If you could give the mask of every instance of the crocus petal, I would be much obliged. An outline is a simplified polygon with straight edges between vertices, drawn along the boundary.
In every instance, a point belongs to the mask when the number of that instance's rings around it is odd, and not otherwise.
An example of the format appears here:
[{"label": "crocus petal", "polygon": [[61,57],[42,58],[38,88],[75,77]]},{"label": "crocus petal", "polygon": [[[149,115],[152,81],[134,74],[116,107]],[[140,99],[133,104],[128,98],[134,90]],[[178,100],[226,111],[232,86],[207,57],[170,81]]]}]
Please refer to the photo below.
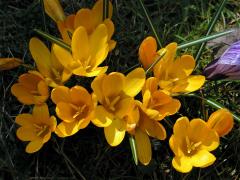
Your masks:
[{"label": "crocus petal", "polygon": [[68,16],[67,16],[65,20],[63,21],[59,21],[57,22],[58,30],[60,31],[62,38],[64,41],[65,42],[70,45],[71,43],[71,34],[73,34],[74,28],[75,15],[73,14]]},{"label": "crocus petal", "polygon": [[132,97],[136,96],[141,90],[145,82],[145,72],[143,68],[137,68],[135,69],[129,73],[126,77],[126,83],[123,90],[126,94]]},{"label": "crocus petal", "polygon": [[179,157],[175,156],[172,161],[172,164],[174,168],[178,171],[182,173],[186,173],[191,171],[193,166],[192,167],[191,160],[189,157],[183,156]]},{"label": "crocus petal", "polygon": [[49,16],[56,22],[60,21],[64,21],[65,17],[65,15],[62,7],[59,1],[60,0],[46,0],[42,1],[44,2],[44,7],[45,11],[48,15]]},{"label": "crocus petal", "polygon": [[92,104],[92,98],[91,96],[86,89],[81,86],[77,86],[77,85],[75,86],[70,89],[70,94],[71,102],[76,105],[81,105],[81,107],[84,103],[84,105],[91,106]]},{"label": "crocus petal", "polygon": [[63,83],[67,81],[69,78],[70,80],[71,75],[72,77],[72,72],[68,71],[70,70],[64,69],[62,73],[61,82]]},{"label": "crocus petal", "polygon": [[33,94],[32,96],[25,87],[19,83],[15,84],[11,87],[11,92],[18,100],[20,102],[24,104],[29,105],[34,104],[35,101],[34,100]]},{"label": "crocus petal", "polygon": [[146,165],[148,165],[151,160],[152,156],[151,145],[148,135],[140,130],[140,129],[137,128],[135,132],[136,146],[137,153],[139,161],[143,164]]},{"label": "crocus petal", "polygon": [[115,123],[113,119],[113,122],[108,127],[104,127],[104,131],[105,137],[109,145],[114,146],[116,146],[120,144],[124,138],[125,134],[125,131],[123,130],[121,131],[117,128]]},{"label": "crocus petal", "polygon": [[173,135],[172,135],[169,140],[169,145],[171,149],[175,155],[181,157],[179,156],[183,156],[183,153],[184,155],[182,148],[181,150],[181,146],[180,142],[179,142],[177,137]]},{"label": "crocus petal", "polygon": [[73,35],[72,38],[72,45],[71,43],[73,58],[76,60],[81,61],[86,60],[89,56],[89,46],[88,35],[85,28],[81,26],[75,30]]},{"label": "crocus petal", "polygon": [[36,38],[32,38],[29,43],[29,45],[30,51],[32,55],[34,60],[36,63],[38,69],[41,73],[43,76],[47,77],[51,77],[51,60],[51,56],[50,52],[46,46],[43,42]]},{"label": "crocus petal", "polygon": [[116,46],[117,42],[113,40],[109,40],[108,44],[109,48],[109,51],[113,50]]},{"label": "crocus petal", "polygon": [[63,86],[59,86],[55,88],[54,88],[51,93],[51,98],[54,103],[57,104],[60,102],[71,102],[69,89],[67,87]]},{"label": "crocus petal", "polygon": [[92,87],[93,91],[97,98],[100,103],[102,103],[103,99],[103,86],[102,88],[103,81],[107,75],[106,74],[102,74],[98,76],[92,81],[91,85],[91,89]]},{"label": "crocus petal", "polygon": [[132,98],[125,98],[121,100],[120,99],[119,103],[116,104],[116,111],[115,113],[117,117],[121,119],[122,118],[127,115],[132,108],[135,104],[134,103],[134,99]]},{"label": "crocus petal", "polygon": [[106,110],[103,106],[100,105],[96,107],[95,110],[95,117],[97,118],[92,119],[93,124],[97,126],[98,127],[106,127],[110,125],[112,123],[113,119],[113,115],[107,111]]},{"label": "crocus petal", "polygon": [[193,166],[198,167],[206,167],[211,165],[215,162],[216,158],[215,156],[206,150],[202,149],[204,150],[200,150],[196,152],[192,157],[191,155],[191,162]]},{"label": "crocus petal", "polygon": [[71,107],[69,103],[61,102],[60,101],[57,105],[56,109],[56,113],[58,117],[64,121],[69,123],[75,121],[75,120],[73,116],[75,115],[76,111],[76,110]]},{"label": "crocus petal", "polygon": [[6,70],[10,70],[19,66],[24,62],[20,59],[16,58],[0,58],[0,71]]},{"label": "crocus petal", "polygon": [[184,92],[192,92],[197,90],[201,88],[203,85],[205,81],[205,77],[200,75],[191,75],[193,76],[189,76],[187,80],[188,84],[186,88],[185,87]]},{"label": "crocus petal", "polygon": [[178,118],[174,125],[173,130],[174,135],[180,139],[183,139],[185,142],[185,138],[189,130],[190,125],[189,122],[188,118],[186,117],[180,117],[182,118]]},{"label": "crocus petal", "polygon": [[33,109],[33,116],[36,121],[36,122],[41,123],[41,122],[45,124],[48,124],[49,126],[49,118],[50,118],[47,104],[45,103],[41,105],[35,105]]},{"label": "crocus petal", "polygon": [[81,9],[77,12],[77,13],[75,17],[74,26],[75,30],[76,29],[81,26],[83,26],[87,31],[89,35],[94,29],[96,24],[95,25],[93,14],[91,10],[89,9],[83,8]]},{"label": "crocus petal", "polygon": [[114,97],[118,95],[119,95],[123,88],[125,84],[125,78],[123,74],[116,72],[114,72],[110,74],[104,78],[102,84],[102,89],[105,91],[101,92],[107,97]]},{"label": "crocus petal", "polygon": [[40,95],[45,96],[46,96],[46,101],[49,95],[48,87],[46,83],[44,82],[46,81],[40,81],[37,86],[38,91]]},{"label": "crocus petal", "polygon": [[105,19],[103,23],[106,25],[108,33],[108,40],[110,40],[114,32],[115,31],[113,22],[109,19]]},{"label": "crocus petal", "polygon": [[139,59],[142,64],[144,68],[145,69],[147,69],[154,61],[154,57],[158,54],[156,53],[157,49],[157,43],[155,39],[151,36],[150,36],[146,38],[145,38],[141,44],[139,48]]},{"label": "crocus petal", "polygon": [[208,127],[215,130],[218,134],[221,137],[229,133],[233,127],[233,118],[231,113],[226,109],[220,109],[212,113],[207,122]]},{"label": "crocus petal", "polygon": [[205,149],[209,151],[215,150],[219,145],[219,137],[215,131],[211,129],[207,126],[206,122],[201,119],[192,119],[190,123],[190,127],[189,136],[191,137],[192,141],[196,142],[200,142],[202,143],[201,146]]},{"label": "crocus petal", "polygon": [[147,79],[145,83],[143,88],[142,89],[142,93],[143,95],[145,91],[148,90],[151,92],[152,95],[154,92],[158,90],[158,82],[157,78],[153,77],[151,77]]},{"label": "crocus petal", "polygon": [[64,67],[70,71],[71,71],[71,68],[69,67],[71,63],[72,64],[74,62],[73,58],[70,52],[63,48],[55,44],[53,46],[53,50],[56,56],[59,61]]},{"label": "crocus petal", "polygon": [[37,134],[35,133],[33,125],[32,127],[23,127],[25,126],[18,128],[18,129],[16,133],[16,134],[19,139],[23,141],[32,141],[38,138]]},{"label": "crocus petal", "polygon": [[[94,5],[94,7],[92,8],[94,20],[96,24],[100,24],[102,22],[103,18],[103,0],[98,0]],[[109,3],[108,5],[109,9],[108,13],[108,17],[110,20],[112,16],[113,8],[112,4],[109,0],[108,3]]]},{"label": "crocus petal", "polygon": [[21,126],[28,127],[32,127],[33,116],[30,114],[19,114],[16,118],[15,122],[19,125]]},{"label": "crocus petal", "polygon": [[172,99],[172,101],[171,102],[166,104],[162,106],[160,106],[156,108],[160,114],[160,116],[158,120],[160,120],[169,115],[172,115],[179,111],[181,105],[180,101],[176,99]]},{"label": "crocus petal", "polygon": [[26,147],[25,151],[28,153],[33,153],[39,151],[42,147],[44,143],[43,143],[42,139],[39,139],[29,142],[27,146]]},{"label": "crocus petal", "polygon": [[84,76],[89,77],[93,77],[98,76],[105,73],[107,71],[108,67],[109,66],[106,66],[102,67],[97,67],[90,71],[91,72],[86,72],[86,75]]}]

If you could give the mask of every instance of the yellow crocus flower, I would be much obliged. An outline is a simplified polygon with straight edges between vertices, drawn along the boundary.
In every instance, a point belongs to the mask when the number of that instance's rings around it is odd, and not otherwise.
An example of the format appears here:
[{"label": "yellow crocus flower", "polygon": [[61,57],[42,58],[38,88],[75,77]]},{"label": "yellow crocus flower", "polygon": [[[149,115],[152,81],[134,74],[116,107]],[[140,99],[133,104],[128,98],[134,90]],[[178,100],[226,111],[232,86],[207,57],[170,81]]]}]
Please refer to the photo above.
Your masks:
[{"label": "yellow crocus flower", "polygon": [[57,124],[56,118],[52,115],[50,118],[48,108],[46,104],[41,104],[43,105],[35,105],[33,109],[33,113],[31,114],[19,114],[16,118],[16,123],[21,126],[18,128],[16,133],[18,138],[23,141],[30,141],[26,147],[25,151],[28,153],[33,153],[40,150],[44,144],[45,143],[50,139],[52,131],[53,132],[54,132]]},{"label": "yellow crocus flower", "polygon": [[220,109],[211,114],[207,122],[207,125],[212,129],[216,131],[220,137],[221,137],[227,134],[232,130],[233,126],[234,123],[232,114],[226,109]]},{"label": "yellow crocus flower", "polygon": [[191,75],[195,67],[195,62],[194,58],[190,55],[183,55],[180,57],[175,58],[177,47],[177,43],[170,43],[164,48],[156,52],[157,46],[156,40],[152,37],[147,37],[140,46],[139,51],[139,58],[145,67],[146,68],[150,66],[159,56],[161,52],[166,50],[166,53],[160,61],[153,67],[154,75],[159,81],[159,87],[167,93],[173,95],[177,95],[180,93],[187,93],[195,91],[199,89],[203,85],[205,81],[205,77],[201,75]]},{"label": "yellow crocus flower", "polygon": [[[91,85],[93,92],[96,95],[97,101],[101,104],[96,106],[95,110],[95,114],[96,118],[92,121],[96,126],[100,127],[104,127],[104,133],[107,141],[111,146],[115,146],[119,145],[122,141],[125,135],[126,130],[133,128],[135,123],[133,119],[129,117],[127,117],[129,113],[134,114],[138,113],[134,107],[135,103],[133,97],[137,95],[141,90],[144,84],[145,80],[145,73],[142,68],[138,68],[130,72],[126,77],[121,73],[117,72],[113,72],[108,75],[104,74],[99,76],[94,79]],[[132,127],[129,125],[132,124]]]},{"label": "yellow crocus flower", "polygon": [[85,8],[81,8],[76,14],[68,15],[70,16],[65,17],[61,7],[59,3],[59,1],[55,0],[51,2],[53,0],[45,0],[44,3],[45,6],[45,10],[50,17],[56,22],[63,39],[67,44],[71,44],[72,39],[72,35],[77,28],[81,26],[85,28],[88,35],[92,34],[95,30],[100,24],[104,24],[107,28],[108,38],[109,49],[110,51],[115,48],[116,44],[116,41],[112,40],[111,39],[112,36],[115,30],[113,22],[111,20],[113,9],[112,3],[109,0],[108,4],[109,2],[108,18],[103,21],[103,0],[97,0],[92,9]]},{"label": "yellow crocus flower", "polygon": [[147,79],[144,87],[142,91],[143,97],[142,102],[138,101],[137,102],[139,109],[139,120],[136,126],[134,134],[136,141],[136,147],[139,161],[146,166],[150,162],[152,155],[150,140],[148,136],[162,140],[166,139],[166,130],[159,121],[167,116],[175,114],[179,109],[181,105],[179,101],[164,93],[158,89],[157,80],[155,77],[150,77],[152,78]]},{"label": "yellow crocus flower", "polygon": [[57,58],[54,53],[52,49],[51,53],[46,46],[42,41],[37,38],[31,38],[30,42],[29,43],[29,48],[32,56],[35,62],[40,73],[44,76],[45,80],[49,86],[54,87],[59,86],[57,85],[62,85],[71,77],[72,73],[62,66]]},{"label": "yellow crocus flower", "polygon": [[106,72],[108,66],[102,67],[97,67],[106,59],[109,49],[108,42],[107,44],[108,35],[106,26],[104,24],[100,24],[91,35],[88,35],[85,27],[81,26],[74,31],[72,38],[71,46],[72,50],[72,54],[65,49],[57,45],[53,45],[53,50],[56,56],[62,65],[69,71],[76,75],[90,77],[97,76]]},{"label": "yellow crocus flower", "polygon": [[209,152],[216,149],[219,145],[219,136],[215,130],[209,128],[206,122],[201,119],[194,119],[189,122],[188,117],[180,117],[176,122],[173,128],[173,134],[169,140],[169,144],[175,156],[172,161],[173,167],[178,171],[184,173],[190,172],[193,167],[199,167],[203,168],[212,165],[216,159],[214,155]]},{"label": "yellow crocus flower", "polygon": [[39,105],[44,103],[48,98],[49,96],[48,87],[45,81],[44,82],[44,77],[36,71],[28,71],[30,72],[21,75],[18,79],[18,83],[15,83],[11,88],[11,93],[15,96],[16,96],[19,101],[24,104],[28,105],[35,104]]},{"label": "yellow crocus flower", "polygon": [[90,120],[94,118],[94,104],[91,96],[86,89],[80,86],[75,86],[70,89],[64,86],[58,86],[52,90],[51,97],[52,101],[56,104],[56,112],[57,116],[63,121],[57,126],[55,133],[60,137],[65,137],[70,136],[76,133],[81,129],[85,128],[90,122]]}]

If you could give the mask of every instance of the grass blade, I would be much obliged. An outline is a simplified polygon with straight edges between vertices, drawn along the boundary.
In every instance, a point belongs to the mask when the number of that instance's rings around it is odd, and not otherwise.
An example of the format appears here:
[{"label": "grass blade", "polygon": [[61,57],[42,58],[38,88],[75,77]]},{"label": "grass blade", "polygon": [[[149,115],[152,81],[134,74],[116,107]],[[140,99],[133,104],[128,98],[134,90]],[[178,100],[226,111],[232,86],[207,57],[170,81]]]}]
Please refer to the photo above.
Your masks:
[{"label": "grass blade", "polygon": [[147,19],[153,33],[156,39],[159,46],[162,47],[162,45],[159,38],[157,33],[149,16],[147,10],[144,5],[142,1],[143,0],[138,0],[142,8]]},{"label": "grass blade", "polygon": [[136,146],[134,137],[131,135],[129,137],[129,141],[132,153],[133,158],[136,166],[137,164],[138,166],[138,159],[136,150]]},{"label": "grass blade", "polygon": [[[222,1],[216,13],[212,19],[208,27],[208,32],[207,30],[206,36],[208,36],[212,31],[217,21],[217,20],[219,17],[225,5],[227,0],[222,0]],[[199,47],[199,48],[195,57],[196,62],[198,62],[199,59],[201,55],[206,44],[206,42],[203,42]]]},{"label": "grass blade", "polygon": [[103,21],[108,18],[109,14],[108,16],[109,3],[108,0],[103,0]]},{"label": "grass blade", "polygon": [[197,40],[192,41],[182,44],[178,46],[178,49],[181,49],[189,47],[202,43],[206,42],[210,40],[215,39],[219,37],[224,36],[233,32],[234,32],[233,28],[232,30],[230,30],[218,33],[212,35],[206,36]]},{"label": "grass blade", "polygon": [[49,34],[38,29],[34,29],[34,31],[44,38],[52,42],[53,43],[54,43],[71,52],[71,47],[60,39],[53,36]]},{"label": "grass blade", "polygon": [[[210,98],[204,98],[195,94],[187,94],[183,96],[195,97],[203,100],[207,103],[205,104],[207,104],[216,109],[226,108],[227,109],[226,107],[225,107],[221,104],[215,101],[214,99]],[[240,117],[235,114],[231,112],[235,120],[239,123],[240,123]]]}]

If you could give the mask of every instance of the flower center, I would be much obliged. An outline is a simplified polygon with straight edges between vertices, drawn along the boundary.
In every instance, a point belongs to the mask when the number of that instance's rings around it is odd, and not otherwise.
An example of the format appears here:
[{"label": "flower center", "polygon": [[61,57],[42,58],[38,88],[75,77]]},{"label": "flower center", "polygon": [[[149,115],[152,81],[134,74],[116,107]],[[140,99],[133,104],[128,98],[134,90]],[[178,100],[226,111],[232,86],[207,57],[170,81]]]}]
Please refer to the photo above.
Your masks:
[{"label": "flower center", "polygon": [[189,137],[187,135],[186,137],[187,151],[188,155],[189,154],[196,150],[202,143],[201,141],[197,142],[194,142],[190,141]]},{"label": "flower center", "polygon": [[60,72],[58,72],[55,68],[51,68],[51,70],[54,76],[54,79],[58,82],[62,81],[61,80],[61,77]]},{"label": "flower center", "polygon": [[105,97],[105,100],[108,107],[111,111],[115,111],[116,110],[115,105],[119,102],[120,98],[120,96],[116,96],[115,99],[114,97],[112,101],[109,101],[111,100],[107,97]]},{"label": "flower center", "polygon": [[45,124],[40,125],[38,124],[33,124],[35,128],[35,132],[36,132],[38,137],[42,137],[42,138],[47,134],[49,130],[49,126]]},{"label": "flower center", "polygon": [[29,92],[34,96],[41,96],[41,95],[37,90],[33,90]]},{"label": "flower center", "polygon": [[88,110],[87,105],[85,104],[82,106],[80,106],[78,107],[72,104],[71,105],[73,108],[74,109],[76,110],[75,114],[73,116],[74,119],[81,119],[85,117],[86,117]]}]

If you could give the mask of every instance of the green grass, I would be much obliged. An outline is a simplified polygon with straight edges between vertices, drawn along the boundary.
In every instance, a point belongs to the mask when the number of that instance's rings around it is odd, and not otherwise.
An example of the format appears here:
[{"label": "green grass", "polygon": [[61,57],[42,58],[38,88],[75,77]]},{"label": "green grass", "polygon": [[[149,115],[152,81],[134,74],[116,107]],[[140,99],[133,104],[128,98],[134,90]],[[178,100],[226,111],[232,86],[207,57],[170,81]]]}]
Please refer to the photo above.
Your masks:
[{"label": "green grass", "polygon": [[[172,153],[168,145],[168,139],[172,131],[171,126],[180,115],[186,115],[190,118],[198,117],[205,118],[215,110],[197,99],[186,97],[179,97],[182,102],[182,106],[179,113],[169,118],[169,124],[162,122],[168,131],[168,137],[166,141],[152,140],[153,158],[149,166],[135,166],[127,137],[118,147],[111,148],[104,139],[103,129],[91,125],[87,128],[79,131],[76,135],[63,139],[53,135],[51,140],[37,153],[30,155],[24,152],[25,144],[17,139],[15,133],[17,127],[14,122],[16,115],[22,112],[29,112],[31,107],[21,105],[11,94],[10,89],[11,85],[16,82],[19,75],[27,71],[22,67],[9,71],[0,72],[0,92],[1,96],[0,107],[0,179],[83,179],[83,175],[87,179],[179,179],[240,179],[240,137],[239,124],[235,123],[232,133],[221,139],[221,146],[214,152],[218,160],[212,166],[202,169],[195,168],[191,173],[183,174],[176,172],[171,165]],[[179,44],[199,38],[206,34],[208,25],[220,2],[216,0],[181,0],[177,1],[157,0],[145,0],[144,4],[148,11],[163,46],[173,41],[178,42]],[[59,36],[54,23],[44,14],[38,1],[24,0],[14,0],[12,1],[0,1],[0,57],[18,57],[23,59],[25,63],[33,63],[28,48],[28,43],[31,37],[37,36],[32,29],[37,28],[54,35]],[[114,11],[113,20],[116,30],[114,38],[117,42],[117,46],[110,54],[105,63],[110,67],[108,72],[115,71],[123,72],[138,63],[138,48],[142,40],[147,36],[152,34],[151,29],[137,0],[125,1],[114,1]],[[240,82],[229,81],[219,82],[207,82],[199,93],[206,98],[210,97],[221,103],[235,113],[240,115]],[[214,29],[215,32],[240,25],[239,17],[240,5],[239,0],[229,0],[226,5]],[[66,12],[70,14],[82,7],[92,7],[94,1],[86,0],[64,0],[62,4]],[[214,54],[212,48],[205,48],[200,60],[200,65],[195,73],[200,74],[204,66],[213,59]],[[88,87],[90,82],[85,79],[73,79],[68,85],[77,83]],[[194,55],[198,47],[194,47],[182,50]]]}]

